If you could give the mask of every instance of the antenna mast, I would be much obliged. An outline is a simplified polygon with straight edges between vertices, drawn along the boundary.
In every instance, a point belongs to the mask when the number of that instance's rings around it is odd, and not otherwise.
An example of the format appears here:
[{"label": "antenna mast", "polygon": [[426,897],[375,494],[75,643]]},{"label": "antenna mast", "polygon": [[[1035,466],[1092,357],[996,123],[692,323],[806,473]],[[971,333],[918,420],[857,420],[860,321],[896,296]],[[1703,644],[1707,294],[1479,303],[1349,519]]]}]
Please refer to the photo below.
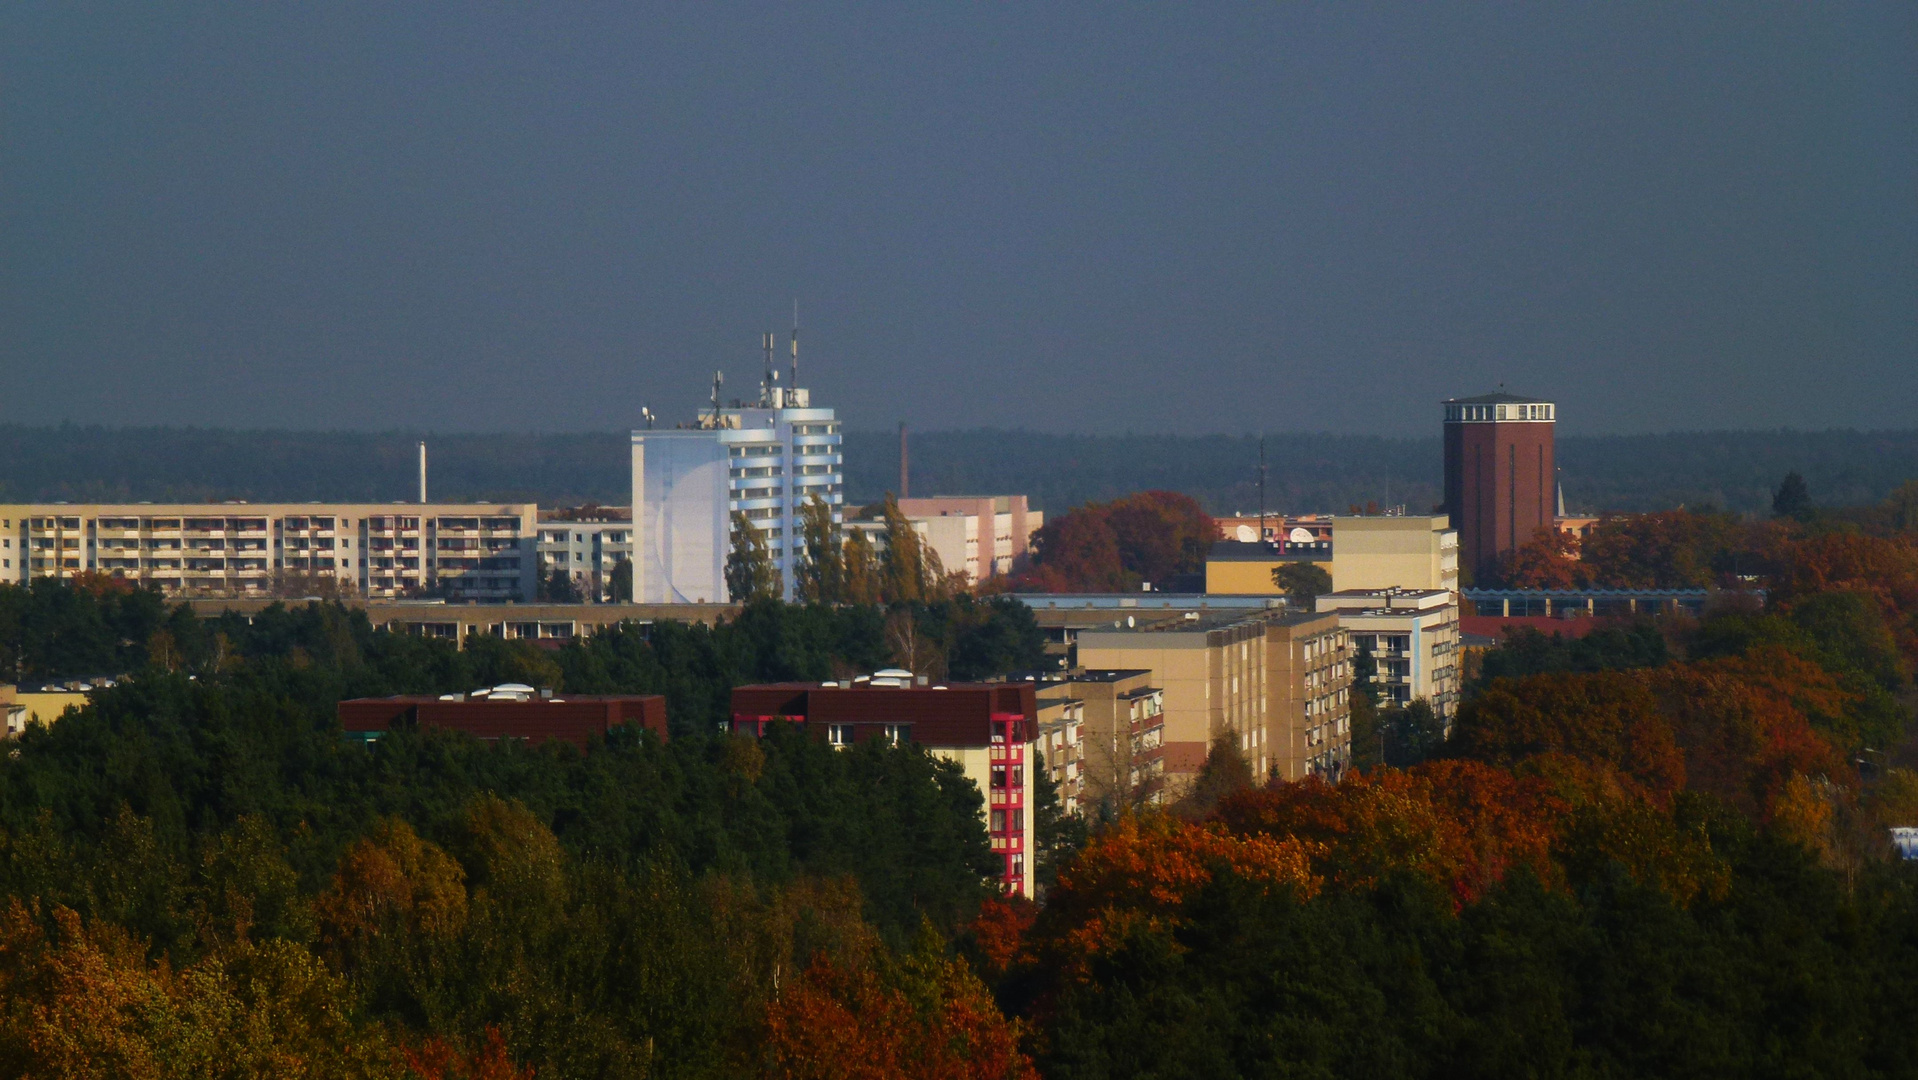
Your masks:
[{"label": "antenna mast", "polygon": [[715,370],[713,378],[711,404],[712,402],[712,425],[715,429],[721,426],[721,388],[723,384],[723,371]]},{"label": "antenna mast", "polygon": [[1266,481],[1267,473],[1265,443],[1265,438],[1262,434],[1259,441],[1259,501],[1260,513],[1258,541],[1262,544],[1266,542]]},{"label": "antenna mast", "polygon": [[791,337],[791,380],[789,385],[794,388],[798,388],[799,311],[798,302],[795,297],[793,308],[793,319]]}]

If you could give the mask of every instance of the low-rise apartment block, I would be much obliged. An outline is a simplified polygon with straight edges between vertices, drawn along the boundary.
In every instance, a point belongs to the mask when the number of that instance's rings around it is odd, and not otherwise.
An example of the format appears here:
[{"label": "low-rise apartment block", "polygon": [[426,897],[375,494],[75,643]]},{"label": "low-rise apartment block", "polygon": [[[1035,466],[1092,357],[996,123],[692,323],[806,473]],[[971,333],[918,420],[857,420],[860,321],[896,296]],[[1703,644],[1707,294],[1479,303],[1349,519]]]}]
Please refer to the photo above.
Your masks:
[{"label": "low-rise apartment block", "polygon": [[841,748],[871,739],[920,744],[932,754],[957,762],[986,798],[984,810],[991,847],[1000,860],[1003,889],[1030,898],[1033,889],[1029,861],[1034,848],[1029,779],[1038,732],[1035,689],[1030,683],[925,685],[908,671],[888,670],[847,682],[771,684],[737,687],[731,694],[732,729],[737,733],[763,735],[767,724],[782,720],[803,725],[811,735]]},{"label": "low-rise apartment block", "polygon": [[0,581],[19,583],[38,577],[70,578],[87,571],[154,586],[171,595],[220,597],[293,596],[335,591],[352,596],[385,597],[425,594],[485,601],[515,600],[534,596],[536,508],[529,504],[256,504],[232,502],[188,504],[20,504],[0,506]]},{"label": "low-rise apartment block", "polygon": [[1447,734],[1459,697],[1461,628],[1456,594],[1445,590],[1344,590],[1317,597],[1318,612],[1335,612],[1347,634],[1349,653],[1355,657],[1362,648],[1369,648],[1377,664],[1377,681],[1386,703],[1404,705],[1414,700],[1425,700],[1445,723]]}]

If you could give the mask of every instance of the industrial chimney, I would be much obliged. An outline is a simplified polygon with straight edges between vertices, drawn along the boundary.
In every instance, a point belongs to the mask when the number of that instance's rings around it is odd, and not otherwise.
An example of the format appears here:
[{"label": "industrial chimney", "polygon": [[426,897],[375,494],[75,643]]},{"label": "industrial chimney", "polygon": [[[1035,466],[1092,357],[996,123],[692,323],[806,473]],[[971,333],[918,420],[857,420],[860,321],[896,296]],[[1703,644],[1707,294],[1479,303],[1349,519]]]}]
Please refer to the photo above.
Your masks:
[{"label": "industrial chimney", "polygon": [[428,502],[427,473],[427,451],[425,442],[421,440],[418,444],[418,469],[419,503],[423,505]]},{"label": "industrial chimney", "polygon": [[909,497],[909,474],[908,431],[906,423],[902,420],[899,425],[899,498],[903,499]]}]

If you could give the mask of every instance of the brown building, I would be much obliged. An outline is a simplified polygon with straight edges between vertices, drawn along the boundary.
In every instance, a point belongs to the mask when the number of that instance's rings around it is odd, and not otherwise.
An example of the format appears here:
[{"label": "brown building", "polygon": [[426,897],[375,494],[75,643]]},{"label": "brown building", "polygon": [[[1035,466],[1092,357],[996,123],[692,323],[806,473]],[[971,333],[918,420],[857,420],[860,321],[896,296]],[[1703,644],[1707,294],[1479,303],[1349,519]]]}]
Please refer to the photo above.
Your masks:
[{"label": "brown building", "polygon": [[1351,675],[1347,636],[1336,612],[1290,614],[1267,621],[1265,648],[1268,698],[1267,723],[1272,733],[1271,775],[1293,782],[1314,774],[1336,782],[1351,767],[1351,738],[1349,692]]},{"label": "brown building", "polygon": [[561,739],[584,747],[592,736],[603,736],[615,726],[633,723],[665,740],[668,735],[665,698],[655,695],[558,695],[515,683],[476,693],[438,696],[401,696],[344,700],[337,705],[337,714],[345,734],[371,743],[400,723],[459,731],[487,741],[503,738],[523,739],[535,744],[551,739]]},{"label": "brown building", "polygon": [[1537,530],[1554,526],[1556,477],[1554,454],[1555,407],[1551,402],[1500,393],[1444,401],[1445,507],[1459,536],[1461,569],[1475,582],[1484,582],[1495,569],[1500,555],[1530,540]]},{"label": "brown building", "polygon": [[768,724],[781,720],[803,725],[809,734],[841,748],[872,739],[918,744],[934,755],[956,762],[982,791],[991,847],[1002,863],[1001,882],[1006,891],[1031,897],[1032,883],[1028,863],[1034,844],[1028,771],[1038,731],[1035,687],[1027,683],[924,685],[909,671],[884,670],[846,682],[767,684],[736,687],[731,695],[732,730],[762,736]]}]

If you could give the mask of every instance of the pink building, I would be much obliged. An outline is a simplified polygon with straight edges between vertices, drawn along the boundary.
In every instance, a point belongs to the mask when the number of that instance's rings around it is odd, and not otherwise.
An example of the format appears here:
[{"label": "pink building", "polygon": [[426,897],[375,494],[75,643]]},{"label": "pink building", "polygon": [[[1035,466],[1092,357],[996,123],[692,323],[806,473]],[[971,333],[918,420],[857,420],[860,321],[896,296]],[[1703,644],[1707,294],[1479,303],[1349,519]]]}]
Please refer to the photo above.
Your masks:
[{"label": "pink building", "polygon": [[968,518],[961,532],[965,551],[947,550],[947,545],[939,542],[938,529],[933,530],[933,540],[947,571],[965,570],[975,582],[1010,573],[1024,561],[1029,551],[1030,536],[1043,525],[1043,512],[1030,509],[1026,495],[1001,496],[939,496],[927,498],[899,498],[900,511],[910,519]]}]

